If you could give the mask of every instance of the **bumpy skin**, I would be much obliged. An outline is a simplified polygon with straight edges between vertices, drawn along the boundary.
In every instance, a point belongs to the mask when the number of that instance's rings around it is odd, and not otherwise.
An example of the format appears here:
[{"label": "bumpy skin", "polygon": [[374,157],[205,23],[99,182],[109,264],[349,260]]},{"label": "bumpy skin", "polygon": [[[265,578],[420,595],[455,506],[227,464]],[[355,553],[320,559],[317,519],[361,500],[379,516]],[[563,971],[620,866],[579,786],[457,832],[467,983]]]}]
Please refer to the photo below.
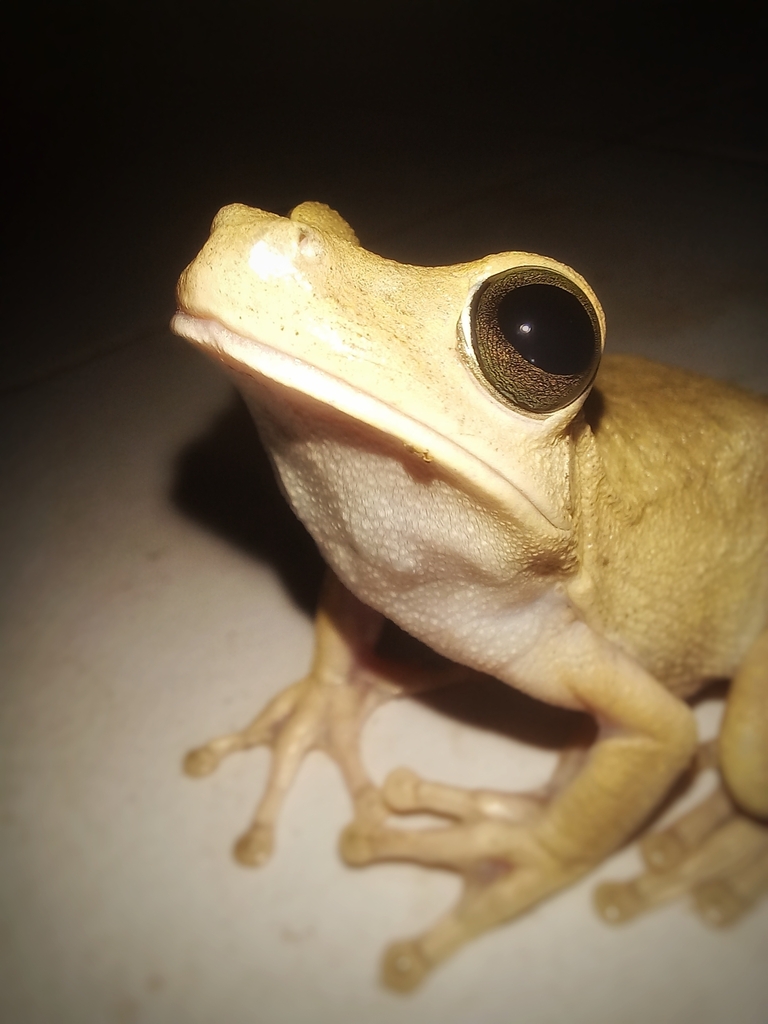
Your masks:
[{"label": "bumpy skin", "polygon": [[[235,849],[240,861],[258,865],[270,854],[279,806],[305,751],[320,746],[338,761],[354,801],[355,817],[341,838],[342,855],[353,864],[401,858],[453,869],[464,876],[464,893],[456,906],[418,938],[393,946],[384,958],[385,983],[405,991],[470,937],[513,917],[579,877],[637,831],[696,755],[696,727],[684,699],[712,678],[733,679],[719,747],[699,751],[699,766],[720,764],[726,786],[672,828],[642,841],[648,872],[630,883],[600,887],[597,906],[608,920],[621,921],[662,900],[690,891],[703,917],[716,924],[734,920],[768,888],[768,596],[768,404],[735,388],[630,357],[604,358],[594,387],[550,414],[525,414],[493,391],[472,359],[472,296],[488,277],[517,267],[557,273],[585,296],[602,331],[602,310],[588,285],[571,269],[530,253],[506,253],[450,268],[420,268],[395,264],[360,248],[350,227],[329,208],[308,202],[285,219],[236,205],[220,212],[206,247],[181,277],[175,330],[223,361],[247,399],[291,505],[310,530],[332,569],[318,615],[316,656],[308,676],[275,699],[246,730],[213,741],[188,757],[187,770],[203,775],[227,752],[264,742],[274,746],[273,773],[252,825]],[[357,745],[365,715],[391,696],[453,679],[460,671],[488,673],[541,699],[594,714],[600,730],[590,751],[566,754],[549,785],[537,793],[470,792],[423,781],[404,769],[391,775],[380,793],[367,777]],[[442,671],[387,665],[372,652],[385,615],[458,665]],[[421,810],[448,818],[445,828],[400,831],[385,824],[388,814]]]},{"label": "bumpy skin", "polygon": [[605,357],[594,389],[586,403],[583,428],[577,425],[576,456],[579,469],[580,571],[569,593],[605,636],[626,650],[672,692],[686,696],[705,678],[730,678],[741,663],[751,639],[760,633],[768,617],[768,574],[764,569],[768,540],[768,407],[765,400],[711,380],[630,356]]}]

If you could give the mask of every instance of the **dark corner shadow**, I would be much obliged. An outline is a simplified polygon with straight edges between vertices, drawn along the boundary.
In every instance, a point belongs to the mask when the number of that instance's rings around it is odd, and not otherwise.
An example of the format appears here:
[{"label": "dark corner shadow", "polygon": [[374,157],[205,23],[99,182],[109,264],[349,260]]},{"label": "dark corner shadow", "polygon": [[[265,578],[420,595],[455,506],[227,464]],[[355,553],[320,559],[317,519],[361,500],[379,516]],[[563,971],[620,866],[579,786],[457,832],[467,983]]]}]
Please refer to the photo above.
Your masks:
[{"label": "dark corner shadow", "polygon": [[176,458],[170,499],[181,513],[243,551],[247,555],[273,567],[298,606],[310,614],[314,612],[323,572],[323,562],[311,538],[289,508],[278,487],[270,461],[261,443],[253,421],[242,399],[234,391],[230,404],[201,435],[187,443]]},{"label": "dark corner shadow", "polygon": [[[325,566],[311,538],[291,511],[279,489],[270,463],[245,404],[234,391],[230,404],[201,435],[188,442],[177,456],[170,498],[181,513],[252,557],[273,567],[297,605],[311,615],[315,608]],[[573,743],[590,741],[592,726],[589,717],[544,704],[490,677],[473,677],[472,681],[417,695],[413,698],[458,721],[541,747],[558,748]],[[388,625],[380,653],[402,660],[438,663],[444,660],[392,624]]]}]

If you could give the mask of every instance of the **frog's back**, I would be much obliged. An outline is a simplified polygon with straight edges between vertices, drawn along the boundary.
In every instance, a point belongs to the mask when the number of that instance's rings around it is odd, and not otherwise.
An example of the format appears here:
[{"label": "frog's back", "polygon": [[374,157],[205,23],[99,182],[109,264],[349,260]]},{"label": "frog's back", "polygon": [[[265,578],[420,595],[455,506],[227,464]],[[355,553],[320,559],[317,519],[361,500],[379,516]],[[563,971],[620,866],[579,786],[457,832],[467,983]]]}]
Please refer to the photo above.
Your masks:
[{"label": "frog's back", "polygon": [[591,610],[598,615],[604,630],[671,687],[682,692],[693,690],[701,679],[732,675],[749,644],[768,622],[768,400],[732,386],[635,357],[606,357],[584,411],[587,428],[577,440],[581,508],[582,564],[592,584]]}]

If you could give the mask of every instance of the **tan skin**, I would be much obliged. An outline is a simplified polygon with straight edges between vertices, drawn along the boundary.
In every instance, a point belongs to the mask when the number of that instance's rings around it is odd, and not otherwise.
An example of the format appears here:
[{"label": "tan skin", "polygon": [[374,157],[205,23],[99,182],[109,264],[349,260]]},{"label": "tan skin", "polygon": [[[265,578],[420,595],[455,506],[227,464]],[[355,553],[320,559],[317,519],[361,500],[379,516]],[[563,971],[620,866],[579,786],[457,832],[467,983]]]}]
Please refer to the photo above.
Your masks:
[{"label": "tan skin", "polygon": [[[701,915],[714,924],[734,920],[768,889],[768,415],[766,401],[720,383],[629,357],[601,358],[605,322],[597,298],[580,275],[552,260],[526,253],[505,253],[455,267],[423,268],[399,265],[364,250],[338,213],[308,202],[284,218],[235,205],[220,212],[206,247],[181,277],[175,330],[217,357],[233,375],[251,408],[291,504],[313,534],[331,569],[317,616],[315,658],[307,676],[280,695],[243,731],[214,740],[186,758],[190,774],[207,774],[228,752],[264,743],[274,748],[272,774],[252,825],[235,846],[239,861],[257,866],[270,856],[279,808],[306,751],[322,747],[338,762],[353,799],[355,817],[340,839],[342,856],[353,865],[398,858],[456,870],[466,882],[459,903],[422,935],[389,948],[384,958],[384,983],[407,991],[468,939],[523,912],[586,873],[636,832],[695,758],[703,766],[719,763],[724,783],[712,797],[677,824],[642,841],[648,872],[628,884],[601,886],[595,898],[604,918],[619,922],[663,900],[691,891]],[[378,791],[367,775],[359,750],[360,728],[371,711],[393,695],[484,672],[547,702],[589,712],[598,721],[597,739],[587,753],[566,754],[549,786],[535,793],[463,791],[396,770]],[[553,356],[507,356],[500,314],[532,284],[579,326],[570,348]],[[456,664],[441,671],[387,665],[373,652],[385,615]],[[714,678],[733,679],[719,744],[700,749],[688,698]],[[394,813],[420,810],[446,817],[445,828],[400,831],[385,822]],[[520,352],[540,328],[535,317],[517,326]]]}]

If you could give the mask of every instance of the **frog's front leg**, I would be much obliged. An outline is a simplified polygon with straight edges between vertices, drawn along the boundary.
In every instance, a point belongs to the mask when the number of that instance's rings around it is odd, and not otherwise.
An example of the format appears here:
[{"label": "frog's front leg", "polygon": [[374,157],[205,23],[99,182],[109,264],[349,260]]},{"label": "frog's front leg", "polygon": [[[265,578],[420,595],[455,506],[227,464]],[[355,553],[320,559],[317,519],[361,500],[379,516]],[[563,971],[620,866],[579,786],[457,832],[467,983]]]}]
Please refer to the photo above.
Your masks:
[{"label": "frog's front leg", "polygon": [[587,872],[631,835],[651,812],[692,757],[696,748],[696,727],[690,709],[633,662],[578,622],[559,640],[557,652],[532,653],[519,668],[529,680],[543,667],[569,690],[575,704],[594,713],[602,729],[576,777],[561,788],[539,812],[516,814],[514,805],[490,804],[486,795],[451,795],[447,787],[438,787],[398,773],[386,780],[384,794],[392,810],[428,810],[456,819],[454,825],[422,831],[400,831],[377,824],[353,823],[342,837],[342,853],[349,862],[359,864],[388,859],[401,859],[455,870],[464,877],[464,891],[457,905],[428,931],[415,939],[393,945],[384,957],[384,981],[399,990],[413,989],[430,969],[475,935],[514,917]]},{"label": "frog's front leg", "polygon": [[251,824],[234,846],[235,859],[246,865],[259,866],[267,861],[273,849],[275,824],[285,797],[306,754],[312,749],[322,749],[338,763],[354,804],[355,820],[369,824],[381,821],[387,813],[377,790],[366,771],[360,756],[359,739],[364,722],[377,707],[408,689],[408,693],[435,684],[435,675],[385,663],[373,651],[384,621],[381,615],[359,601],[329,571],[322,592],[315,623],[315,652],[309,674],[276,696],[244,730],[216,738],[186,755],[183,768],[191,776],[209,775],[229,753],[261,745],[272,747],[272,760],[268,782]]}]

